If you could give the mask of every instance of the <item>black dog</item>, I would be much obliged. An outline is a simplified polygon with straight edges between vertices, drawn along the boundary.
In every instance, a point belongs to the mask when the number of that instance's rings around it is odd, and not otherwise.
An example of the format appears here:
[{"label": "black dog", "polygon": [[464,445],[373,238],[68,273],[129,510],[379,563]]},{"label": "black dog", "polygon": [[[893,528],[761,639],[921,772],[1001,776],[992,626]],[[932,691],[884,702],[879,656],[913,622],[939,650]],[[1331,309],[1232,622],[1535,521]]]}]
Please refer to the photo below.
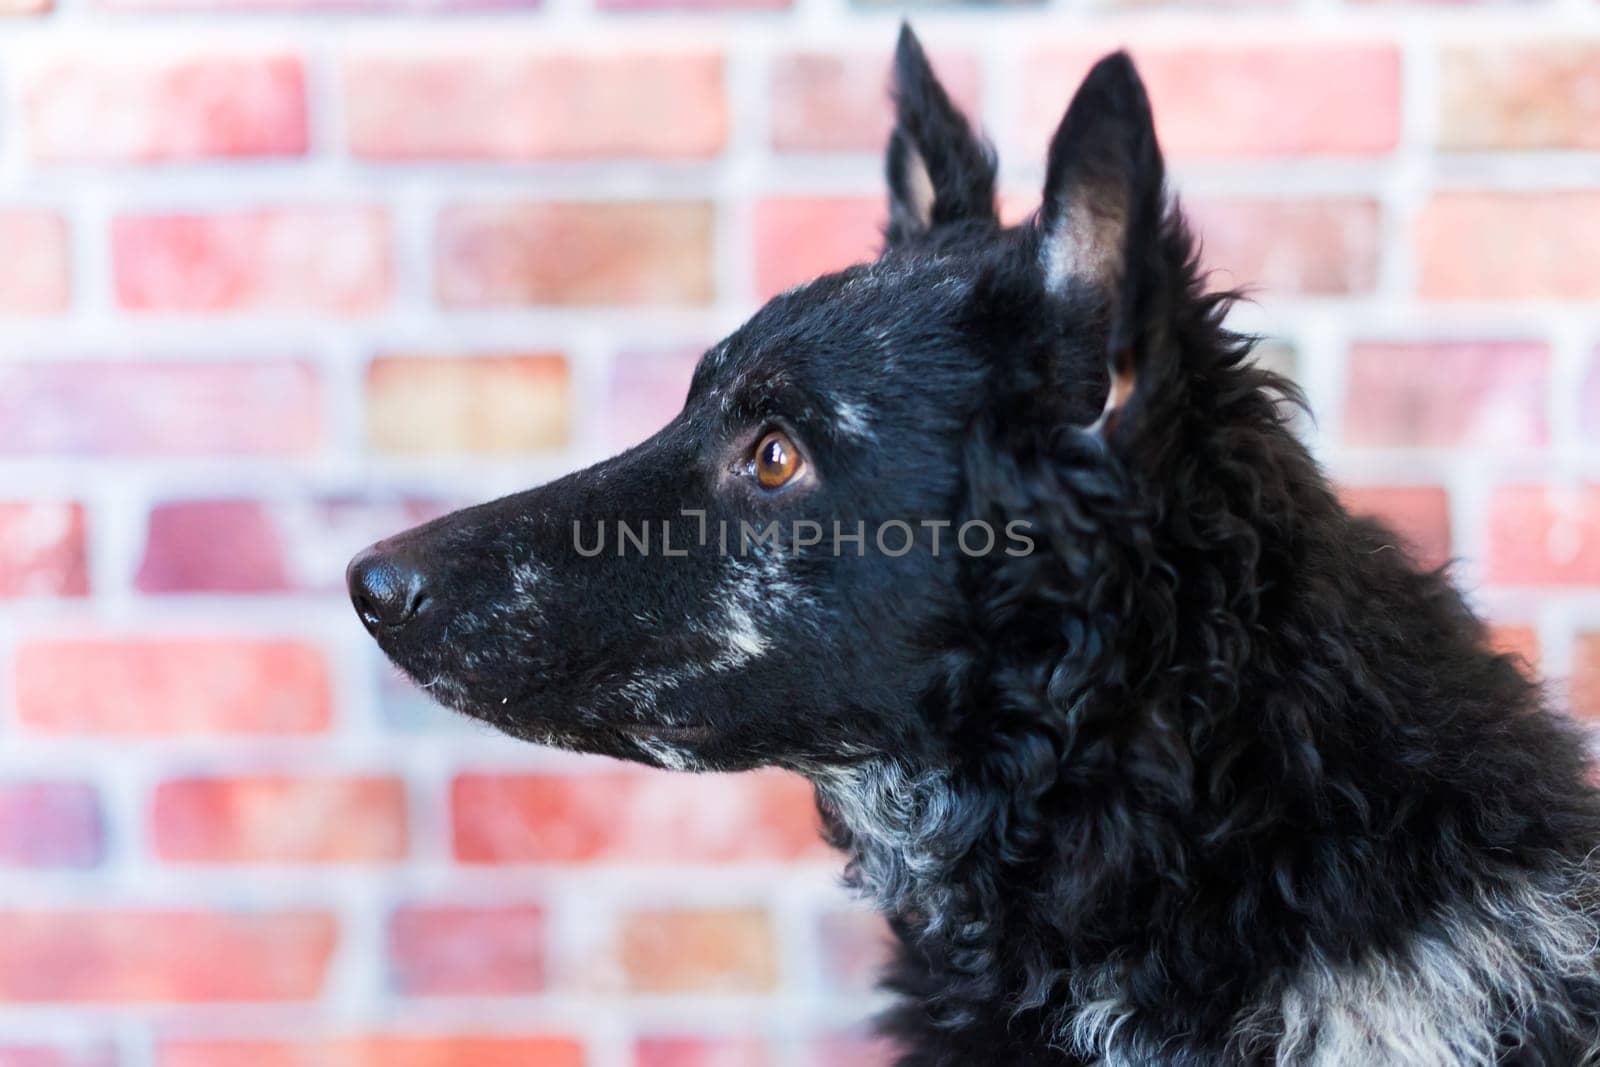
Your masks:
[{"label": "black dog", "polygon": [[1507,658],[1487,650],[1484,629],[1441,575],[1417,570],[1382,526],[1350,517],[1285,423],[1297,400],[1293,387],[1247,361],[1249,342],[1222,327],[1230,297],[1205,292],[1186,225],[1168,200],[1145,92],[1125,55],[1105,58],[1086,79],[1050,146],[1042,211],[1028,224],[1004,230],[994,214],[994,158],[947,99],[908,31],[896,57],[898,121],[888,152],[891,219],[882,258],[782,294],[701,360],[682,414],[642,446],[544,487],[449,516],[367,550],[349,572],[356,607],[388,655],[447,704],[525,739],[682,769],[790,768],[812,778],[831,839],[850,856],[850,875],[888,914],[903,946],[890,984],[905,996],[885,1024],[912,1064],[1570,1065],[1600,1058],[1599,809],[1584,744]]}]

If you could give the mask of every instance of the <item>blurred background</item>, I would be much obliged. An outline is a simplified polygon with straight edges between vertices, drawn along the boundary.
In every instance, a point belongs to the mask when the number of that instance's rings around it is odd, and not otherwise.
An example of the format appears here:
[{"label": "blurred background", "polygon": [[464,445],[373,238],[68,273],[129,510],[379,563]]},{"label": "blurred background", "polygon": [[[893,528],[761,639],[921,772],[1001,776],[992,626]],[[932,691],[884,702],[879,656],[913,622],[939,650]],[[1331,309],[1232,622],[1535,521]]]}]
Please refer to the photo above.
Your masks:
[{"label": "blurred background", "polygon": [[[360,546],[443,509],[540,482],[644,436],[677,409],[696,355],[777,289],[871,253],[881,220],[886,68],[900,9],[845,0],[0,0],[0,1067],[849,1067],[883,1062],[859,1027],[871,1010],[880,928],[835,886],[840,862],[815,841],[809,788],[788,776],[677,777],[515,745],[436,710],[383,666],[341,593],[343,563]],[[1398,3],[1375,0],[1054,0],[1000,5],[935,3],[910,12],[944,79],[1000,147],[1008,215],[1033,210],[1047,137],[1092,57],[1131,44],[1151,86],[1173,173],[1225,284],[1254,287],[1235,322],[1269,338],[1263,354],[1304,383],[1318,416],[1304,427],[1356,508],[1389,516],[1428,562],[1451,558],[1502,642],[1545,670],[1555,703],[1600,714],[1600,1]]]}]

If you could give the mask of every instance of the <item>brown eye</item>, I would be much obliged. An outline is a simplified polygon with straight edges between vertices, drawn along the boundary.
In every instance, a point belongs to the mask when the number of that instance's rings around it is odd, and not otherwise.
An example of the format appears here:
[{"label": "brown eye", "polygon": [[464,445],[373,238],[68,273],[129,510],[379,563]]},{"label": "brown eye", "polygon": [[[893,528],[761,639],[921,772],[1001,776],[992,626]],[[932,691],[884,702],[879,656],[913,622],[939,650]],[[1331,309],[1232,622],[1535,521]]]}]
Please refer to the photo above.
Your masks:
[{"label": "brown eye", "polygon": [[800,464],[798,451],[788,436],[780,431],[772,431],[765,435],[758,444],[755,455],[755,470],[759,482],[764,488],[773,489],[779,488],[791,480],[799,469]]}]

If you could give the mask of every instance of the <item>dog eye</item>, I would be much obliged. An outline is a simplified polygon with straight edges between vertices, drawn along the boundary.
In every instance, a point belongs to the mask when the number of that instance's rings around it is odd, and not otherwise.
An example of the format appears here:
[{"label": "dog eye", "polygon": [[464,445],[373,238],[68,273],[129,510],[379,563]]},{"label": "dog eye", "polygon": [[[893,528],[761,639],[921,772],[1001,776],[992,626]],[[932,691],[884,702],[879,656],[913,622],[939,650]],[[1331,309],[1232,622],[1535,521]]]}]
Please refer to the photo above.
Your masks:
[{"label": "dog eye", "polygon": [[790,481],[800,469],[799,453],[791,439],[781,431],[771,431],[764,436],[757,445],[754,461],[755,473],[760,484],[766,489],[776,489]]}]

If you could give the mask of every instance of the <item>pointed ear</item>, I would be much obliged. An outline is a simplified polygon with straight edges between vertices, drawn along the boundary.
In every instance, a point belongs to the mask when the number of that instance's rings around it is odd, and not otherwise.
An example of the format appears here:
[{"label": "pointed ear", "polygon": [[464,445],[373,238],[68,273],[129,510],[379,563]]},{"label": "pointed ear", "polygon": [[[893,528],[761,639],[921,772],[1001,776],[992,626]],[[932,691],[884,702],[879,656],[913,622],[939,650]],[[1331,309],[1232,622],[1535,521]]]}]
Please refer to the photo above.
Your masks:
[{"label": "pointed ear", "polygon": [[1097,62],[1079,89],[1051,143],[1039,227],[1041,264],[1047,289],[1059,294],[1088,290],[1103,300],[1108,315],[1107,353],[1111,382],[1105,411],[1098,426],[1108,432],[1150,375],[1146,361],[1152,330],[1161,324],[1170,268],[1164,263],[1161,232],[1164,210],[1164,169],[1145,89],[1129,57],[1120,51]]},{"label": "pointed ear", "polygon": [[995,219],[995,160],[991,149],[979,139],[937,80],[920,45],[908,25],[902,23],[894,64],[894,96],[897,118],[888,149],[887,168],[891,212],[886,241],[892,247],[918,237],[937,225],[962,219]]}]

